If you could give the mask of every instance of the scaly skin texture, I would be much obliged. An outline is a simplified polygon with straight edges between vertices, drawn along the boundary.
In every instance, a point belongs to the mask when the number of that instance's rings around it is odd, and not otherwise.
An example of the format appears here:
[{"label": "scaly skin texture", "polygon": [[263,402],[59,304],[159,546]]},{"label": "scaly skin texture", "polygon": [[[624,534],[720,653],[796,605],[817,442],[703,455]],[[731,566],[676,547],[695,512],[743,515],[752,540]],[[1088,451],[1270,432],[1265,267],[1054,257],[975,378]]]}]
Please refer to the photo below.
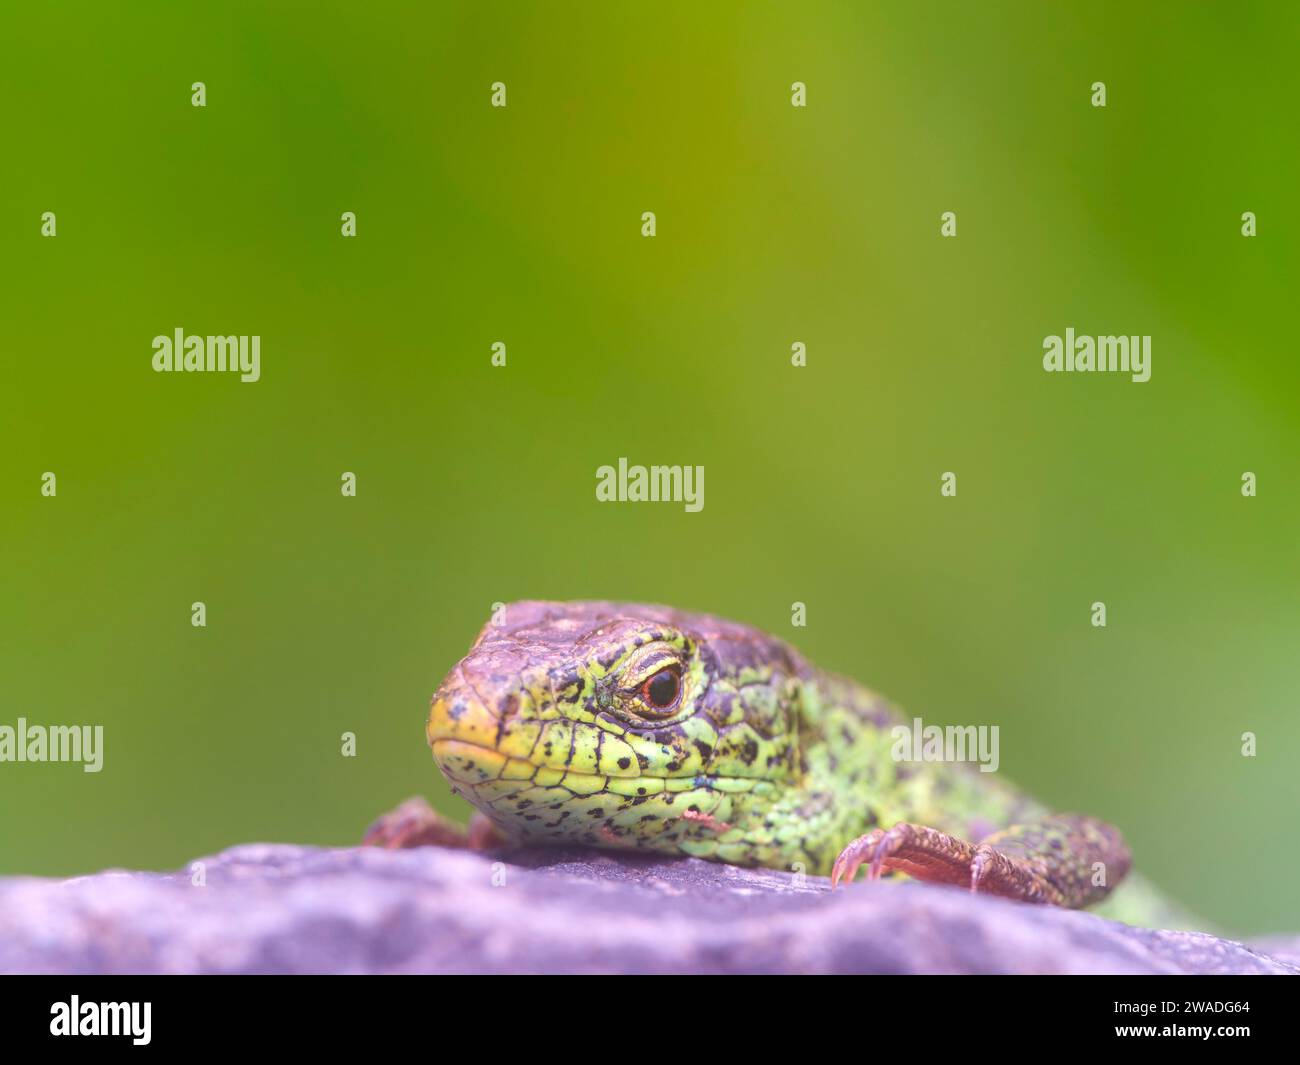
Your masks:
[{"label": "scaly skin texture", "polygon": [[[873,876],[893,871],[1035,902],[1081,907],[1097,901],[1126,875],[1130,856],[1117,830],[1089,817],[1055,814],[995,777],[963,764],[895,761],[891,728],[905,721],[882,697],[855,683],[817,670],[781,640],[741,624],[659,606],[598,602],[522,602],[509,605],[485,626],[467,656],[449,673],[432,700],[426,732],[435,760],[456,791],[513,841],[576,844],[677,854],[851,879],[860,864]],[[668,707],[655,706],[646,683],[666,670],[679,676],[676,697]]]}]

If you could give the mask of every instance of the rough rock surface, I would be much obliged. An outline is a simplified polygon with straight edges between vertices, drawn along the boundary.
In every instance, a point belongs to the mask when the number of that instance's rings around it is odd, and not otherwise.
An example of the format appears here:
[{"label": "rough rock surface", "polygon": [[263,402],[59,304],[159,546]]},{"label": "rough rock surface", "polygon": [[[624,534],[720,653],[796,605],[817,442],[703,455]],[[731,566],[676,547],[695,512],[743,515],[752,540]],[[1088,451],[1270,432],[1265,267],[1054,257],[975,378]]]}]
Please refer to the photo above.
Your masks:
[{"label": "rough rock surface", "polygon": [[495,860],[478,854],[432,847],[400,852],[255,844],[234,848],[202,861],[205,886],[194,886],[193,866],[172,874],[113,871],[62,881],[31,878],[0,879],[0,971],[12,973],[629,972],[673,973],[800,972],[957,973],[1300,973],[1300,940],[1273,942],[1274,955],[1214,936],[1131,928],[1085,913],[1022,905],[952,889],[909,883],[860,884],[831,893],[825,879],[734,868],[691,859],[671,860],[571,851],[524,851]]}]

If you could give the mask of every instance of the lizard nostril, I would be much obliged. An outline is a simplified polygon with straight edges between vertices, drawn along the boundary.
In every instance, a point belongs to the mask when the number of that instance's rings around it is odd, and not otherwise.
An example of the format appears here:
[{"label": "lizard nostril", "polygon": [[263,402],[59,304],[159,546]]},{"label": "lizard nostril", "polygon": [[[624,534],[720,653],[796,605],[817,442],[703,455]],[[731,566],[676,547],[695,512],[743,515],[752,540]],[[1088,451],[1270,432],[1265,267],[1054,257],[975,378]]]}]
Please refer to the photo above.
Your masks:
[{"label": "lizard nostril", "polygon": [[489,746],[494,744],[500,723],[494,707],[485,704],[467,684],[447,682],[439,689],[431,703],[426,728],[426,737],[431,744],[442,739],[452,739]]},{"label": "lizard nostril", "polygon": [[463,695],[468,701],[472,701],[486,713],[500,720],[504,717],[504,705],[493,699],[484,697],[484,690],[491,692],[491,685],[483,683],[489,679],[482,671],[471,667],[463,660],[458,669]]}]

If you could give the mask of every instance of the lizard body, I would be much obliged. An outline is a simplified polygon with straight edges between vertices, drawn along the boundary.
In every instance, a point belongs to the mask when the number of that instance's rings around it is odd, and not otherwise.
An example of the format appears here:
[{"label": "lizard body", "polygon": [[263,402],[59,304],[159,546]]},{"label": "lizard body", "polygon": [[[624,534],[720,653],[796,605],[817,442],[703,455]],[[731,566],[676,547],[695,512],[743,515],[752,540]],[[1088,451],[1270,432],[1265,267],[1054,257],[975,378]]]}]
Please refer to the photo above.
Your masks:
[{"label": "lizard body", "polygon": [[[432,699],[426,733],[434,758],[451,785],[509,839],[523,843],[563,843],[688,855],[742,865],[798,870],[850,880],[861,865],[873,878],[891,871],[1034,902],[1083,907],[1103,899],[1129,872],[1129,852],[1117,829],[1084,815],[1056,815],[1006,782],[961,763],[895,760],[893,729],[905,721],[885,699],[856,682],[818,670],[785,642],[756,629],[712,616],[640,604],[529,601],[510,604],[485,626],[468,654],[447,676]],[[1137,885],[1140,904],[1117,916],[1151,924],[1165,915],[1149,890]],[[370,841],[400,845],[412,836],[409,823],[397,833],[379,823]]]}]

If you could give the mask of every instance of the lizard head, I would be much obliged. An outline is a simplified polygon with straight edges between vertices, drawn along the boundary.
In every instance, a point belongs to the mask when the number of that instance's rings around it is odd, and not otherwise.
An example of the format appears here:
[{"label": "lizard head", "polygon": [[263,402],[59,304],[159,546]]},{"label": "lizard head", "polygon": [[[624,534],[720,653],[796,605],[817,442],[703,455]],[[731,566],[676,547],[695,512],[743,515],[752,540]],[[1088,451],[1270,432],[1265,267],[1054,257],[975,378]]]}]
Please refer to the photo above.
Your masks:
[{"label": "lizard head", "polygon": [[483,629],[467,656],[447,676],[432,699],[426,734],[435,760],[454,789],[514,839],[645,849],[754,862],[766,860],[762,848],[780,842],[769,811],[789,793],[800,772],[798,701],[803,662],[785,643],[751,628],[705,615],[681,613],[664,607],[602,602],[522,602],[503,607]]}]

